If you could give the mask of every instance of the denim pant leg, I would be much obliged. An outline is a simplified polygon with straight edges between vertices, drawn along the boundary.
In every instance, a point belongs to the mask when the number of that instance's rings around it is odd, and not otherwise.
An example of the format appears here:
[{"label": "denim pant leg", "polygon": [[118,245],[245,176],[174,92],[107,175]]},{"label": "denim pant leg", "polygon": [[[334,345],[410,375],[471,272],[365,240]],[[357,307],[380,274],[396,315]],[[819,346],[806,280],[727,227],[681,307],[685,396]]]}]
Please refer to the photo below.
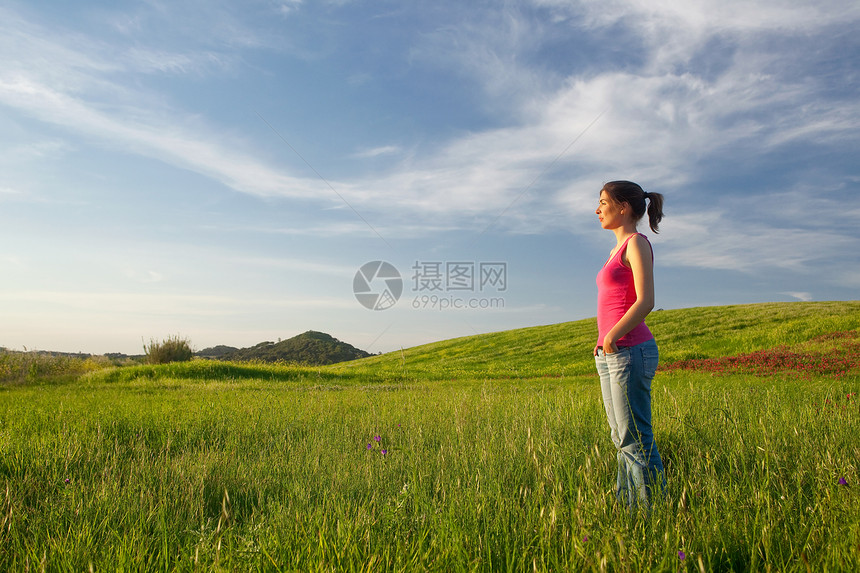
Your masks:
[{"label": "denim pant leg", "polygon": [[640,502],[648,505],[652,487],[655,481],[665,488],[665,480],[662,462],[654,440],[651,424],[651,401],[650,390],[658,360],[658,350],[654,339],[632,347],[621,347],[617,353],[607,355],[600,349],[596,358],[596,365],[601,381],[601,389],[612,440],[617,450],[618,469],[616,494],[619,500],[630,506],[637,506]]}]

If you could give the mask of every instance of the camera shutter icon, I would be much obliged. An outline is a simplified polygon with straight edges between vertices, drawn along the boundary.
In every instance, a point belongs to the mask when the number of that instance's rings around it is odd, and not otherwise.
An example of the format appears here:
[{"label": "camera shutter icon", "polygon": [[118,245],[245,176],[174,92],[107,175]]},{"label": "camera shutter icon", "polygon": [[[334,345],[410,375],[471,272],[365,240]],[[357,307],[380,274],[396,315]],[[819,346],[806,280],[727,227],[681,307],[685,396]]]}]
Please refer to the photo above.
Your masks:
[{"label": "camera shutter icon", "polygon": [[403,283],[401,275],[393,265],[384,261],[373,261],[363,264],[355,275],[353,282],[353,291],[358,301],[366,308],[373,310],[385,310],[394,306],[402,295]]}]

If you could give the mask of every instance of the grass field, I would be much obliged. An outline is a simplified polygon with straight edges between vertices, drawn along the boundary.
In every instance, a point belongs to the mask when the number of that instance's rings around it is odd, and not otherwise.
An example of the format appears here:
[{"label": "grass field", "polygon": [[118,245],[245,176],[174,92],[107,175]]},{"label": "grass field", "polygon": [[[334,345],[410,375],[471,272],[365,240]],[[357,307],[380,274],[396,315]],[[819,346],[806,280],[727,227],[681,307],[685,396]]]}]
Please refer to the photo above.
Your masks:
[{"label": "grass field", "polygon": [[661,347],[661,368],[653,386],[655,435],[666,465],[669,492],[648,515],[631,515],[614,503],[614,457],[590,356],[596,325],[590,320],[456,339],[328,367],[270,366],[198,361],[168,365],[88,368],[71,376],[13,377],[0,385],[0,571],[226,570],[307,571],[711,571],[860,571],[860,302],[774,304],[659,311],[648,319]]}]

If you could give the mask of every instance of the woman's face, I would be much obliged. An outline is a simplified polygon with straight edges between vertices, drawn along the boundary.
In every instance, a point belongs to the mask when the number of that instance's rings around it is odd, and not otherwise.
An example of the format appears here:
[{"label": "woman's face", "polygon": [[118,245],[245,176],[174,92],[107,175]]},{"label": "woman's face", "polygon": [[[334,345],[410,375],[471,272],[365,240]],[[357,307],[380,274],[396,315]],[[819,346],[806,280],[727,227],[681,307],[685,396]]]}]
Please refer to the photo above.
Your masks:
[{"label": "woman's face", "polygon": [[621,211],[623,207],[612,200],[605,190],[601,190],[598,207],[595,211],[603,229],[613,229],[622,225],[624,219]]}]

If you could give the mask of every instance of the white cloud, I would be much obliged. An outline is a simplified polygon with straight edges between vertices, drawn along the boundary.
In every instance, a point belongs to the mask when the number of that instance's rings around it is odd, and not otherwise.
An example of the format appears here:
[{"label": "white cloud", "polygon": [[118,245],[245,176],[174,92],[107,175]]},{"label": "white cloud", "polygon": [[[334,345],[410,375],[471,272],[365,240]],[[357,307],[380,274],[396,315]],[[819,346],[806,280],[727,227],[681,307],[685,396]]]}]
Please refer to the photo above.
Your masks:
[{"label": "white cloud", "polygon": [[296,271],[303,274],[308,273],[319,275],[327,275],[339,277],[351,277],[357,269],[353,266],[341,265],[299,259],[270,257],[251,257],[229,258],[224,261],[234,264],[255,266],[267,268],[275,268]]},{"label": "white cloud", "polygon": [[547,74],[547,67],[531,65],[526,55],[531,55],[540,49],[544,32],[542,23],[522,16],[518,3],[509,3],[492,9],[459,3],[450,7],[451,17],[446,24],[424,32],[410,48],[410,61],[419,61],[450,71],[456,71],[469,86],[476,83],[488,97],[480,99],[482,104],[501,113],[518,114],[522,105],[536,97],[556,79],[554,73]]},{"label": "white cloud", "polygon": [[752,3],[742,0],[582,0],[572,3],[562,0],[534,0],[535,5],[549,7],[583,19],[587,25],[605,27],[610,26],[619,22],[636,23],[642,34],[652,34],[656,41],[661,35],[664,42],[669,38],[667,32],[672,31],[676,37],[685,33],[726,32],[740,32],[759,33],[770,30],[783,31],[794,31],[811,29],[857,17],[860,11],[855,3],[838,0],[825,0],[821,2],[786,2],[782,0],[762,0]]},{"label": "white cloud", "polygon": [[4,161],[19,162],[39,161],[49,158],[60,156],[69,151],[73,147],[67,142],[53,137],[52,139],[42,140],[12,146],[4,151]]},{"label": "white cloud", "polygon": [[300,8],[303,4],[303,0],[278,0],[276,3],[277,8],[281,13],[286,15],[291,13]]},{"label": "white cloud", "polygon": [[125,276],[133,281],[140,283],[158,283],[164,281],[165,277],[161,272],[152,270],[141,270],[129,268],[125,272]]},{"label": "white cloud", "polygon": [[805,302],[809,302],[813,300],[813,293],[805,292],[787,291],[789,292],[784,292],[780,293]]},{"label": "white cloud", "polygon": [[848,253],[857,252],[860,247],[860,238],[845,235],[836,231],[760,225],[738,220],[733,214],[723,211],[715,211],[693,214],[676,214],[661,227],[660,241],[663,254],[660,261],[667,266],[682,266],[735,271],[753,274],[766,273],[775,268],[787,270],[802,274],[809,274],[821,271],[822,253],[834,251]]},{"label": "white cloud", "polygon": [[386,155],[397,154],[401,152],[401,149],[397,146],[387,145],[389,146],[383,146],[367,149],[360,150],[353,154],[354,157],[361,158],[371,158]]},{"label": "white cloud", "polygon": [[120,59],[125,65],[125,69],[130,72],[153,73],[162,73],[178,75],[208,75],[213,68],[220,69],[225,69],[233,65],[232,58],[210,51],[200,52],[182,53],[140,48],[134,47],[122,54]]},{"label": "white cloud", "polygon": [[210,177],[238,191],[261,196],[275,196],[320,199],[320,185],[318,181],[294,177],[274,169],[243,153],[211,143],[220,139],[205,131],[186,130],[180,127],[183,122],[167,116],[160,117],[149,110],[126,106],[117,114],[106,112],[89,102],[52,89],[48,86],[28,77],[17,75],[10,77],[0,77],[0,102],[31,115],[43,121],[74,130],[80,134],[96,137],[119,145],[132,152],[162,160],[168,163],[193,170]]}]

